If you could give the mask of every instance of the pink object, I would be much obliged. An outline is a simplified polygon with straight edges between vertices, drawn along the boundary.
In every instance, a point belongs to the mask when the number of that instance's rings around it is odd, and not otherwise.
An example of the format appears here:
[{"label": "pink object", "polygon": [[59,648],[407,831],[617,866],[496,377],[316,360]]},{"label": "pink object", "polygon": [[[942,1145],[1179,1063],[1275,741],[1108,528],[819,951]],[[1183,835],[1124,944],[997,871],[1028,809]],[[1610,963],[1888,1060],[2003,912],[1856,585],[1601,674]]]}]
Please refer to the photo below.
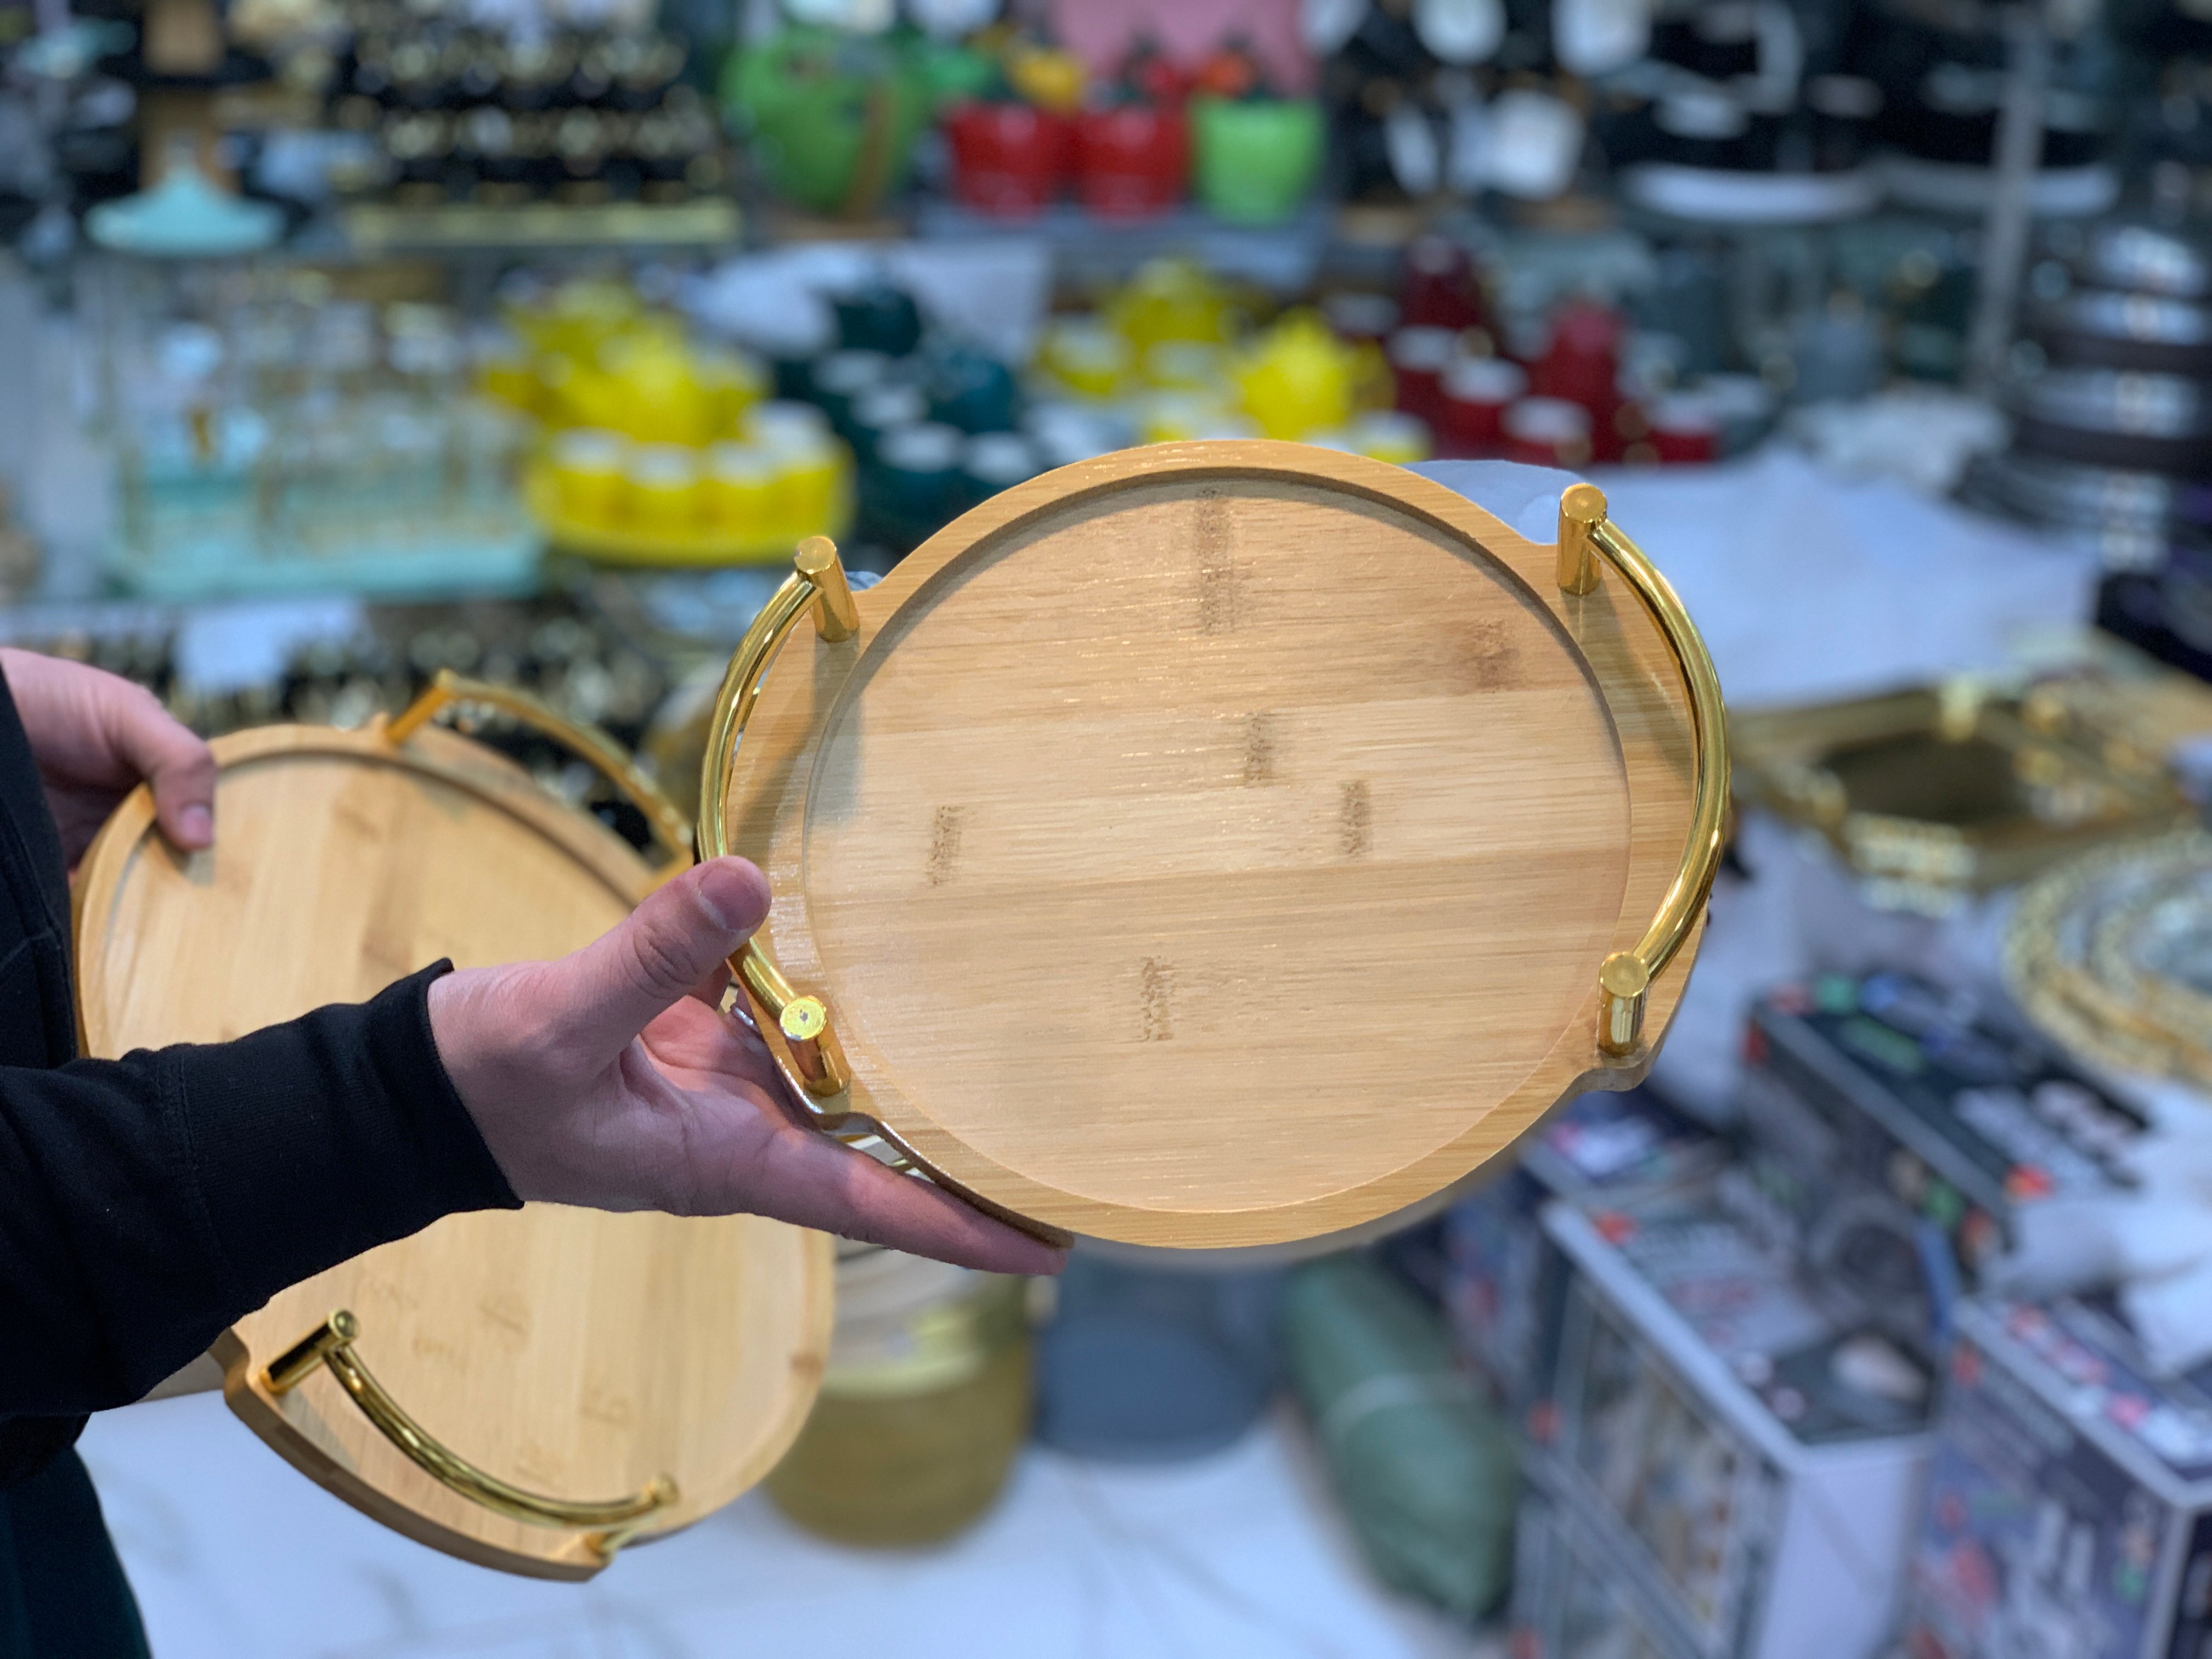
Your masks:
[{"label": "pink object", "polygon": [[1587,465],[1591,458],[1592,416],[1583,406],[1553,397],[1524,398],[1507,408],[1501,422],[1504,441],[1504,459],[1533,465],[1573,469]]},{"label": "pink object", "polygon": [[1236,40],[1253,51],[1279,93],[1296,97],[1313,89],[1316,67],[1302,36],[1301,0],[1048,0],[1051,37],[1084,60],[1094,80],[1110,82],[1139,44],[1150,40],[1182,69],[1194,70],[1213,52]]},{"label": "pink object", "polygon": [[965,205],[993,216],[1033,216],[1052,201],[1069,173],[1073,138],[1070,125],[1063,117],[1023,104],[968,102],[955,106],[945,117],[945,128],[953,156],[955,193]]},{"label": "pink object", "polygon": [[1526,392],[1528,376],[1516,365],[1499,358],[1468,358],[1452,362],[1442,374],[1440,410],[1437,428],[1439,453],[1450,458],[1482,458],[1500,454],[1504,444],[1503,420],[1507,407]]},{"label": "pink object", "polygon": [[1438,326],[1401,328],[1390,337],[1387,353],[1396,381],[1396,408],[1437,427],[1442,406],[1441,375],[1459,353],[1459,339],[1455,331]]},{"label": "pink object", "polygon": [[1078,118],[1073,134],[1079,196],[1090,211],[1107,217],[1140,217],[1164,211],[1183,199],[1189,173],[1188,127],[1183,110],[1142,104],[1087,112]]}]

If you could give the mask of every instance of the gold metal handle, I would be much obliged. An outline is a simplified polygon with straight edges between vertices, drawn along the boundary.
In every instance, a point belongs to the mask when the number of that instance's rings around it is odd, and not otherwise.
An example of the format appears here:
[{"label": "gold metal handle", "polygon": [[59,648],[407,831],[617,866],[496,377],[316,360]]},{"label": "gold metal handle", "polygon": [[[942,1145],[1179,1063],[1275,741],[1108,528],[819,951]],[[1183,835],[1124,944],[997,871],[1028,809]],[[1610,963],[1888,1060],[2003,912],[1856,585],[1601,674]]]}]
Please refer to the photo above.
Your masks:
[{"label": "gold metal handle", "polygon": [[1558,582],[1563,592],[1580,597],[1595,591],[1602,577],[1599,555],[1623,577],[1659,626],[1681,673],[1690,705],[1695,752],[1693,811],[1687,846],[1656,915],[1634,950],[1610,955],[1600,969],[1599,1048],[1607,1056],[1626,1057],[1638,1051],[1650,984],[1671,963],[1705,908],[1720,864],[1729,787],[1729,764],[1723,695],[1712,660],[1691,617],[1674,591],[1638,547],[1608,520],[1606,497],[1595,485],[1579,482],[1562,492],[1559,518]]},{"label": "gold metal handle", "polygon": [[579,1501],[544,1497],[514,1486],[479,1468],[450,1450],[415,1422],[360,1362],[351,1346],[360,1336],[359,1322],[350,1311],[340,1309],[268,1366],[262,1378],[271,1395],[289,1392],[320,1365],[327,1368],[373,1425],[407,1457],[442,1486],[509,1519],[537,1525],[592,1529],[589,1542],[600,1555],[610,1556],[635,1533],[643,1519],[675,1504],[679,1492],[675,1480],[663,1474],[634,1496],[606,1501]]},{"label": "gold metal handle", "polygon": [[[793,572],[758,613],[736,648],[717,696],[702,764],[696,844],[702,860],[727,854],[725,798],[733,753],[757,704],[762,680],[802,617],[811,613],[818,637],[830,644],[848,641],[859,631],[857,607],[836,547],[827,537],[815,536],[799,544]],[[846,1092],[851,1078],[827,1005],[819,996],[797,993],[757,939],[749,939],[728,963],[765,1022],[775,1024],[808,1095],[829,1099]]]},{"label": "gold metal handle", "polygon": [[535,696],[517,689],[465,678],[442,668],[416,701],[384,726],[385,735],[398,745],[448,708],[474,704],[490,706],[568,748],[593,766],[645,818],[654,837],[667,849],[677,870],[690,865],[692,855],[692,830],[682,813],[635,765],[629,755],[606,734],[572,720]]}]

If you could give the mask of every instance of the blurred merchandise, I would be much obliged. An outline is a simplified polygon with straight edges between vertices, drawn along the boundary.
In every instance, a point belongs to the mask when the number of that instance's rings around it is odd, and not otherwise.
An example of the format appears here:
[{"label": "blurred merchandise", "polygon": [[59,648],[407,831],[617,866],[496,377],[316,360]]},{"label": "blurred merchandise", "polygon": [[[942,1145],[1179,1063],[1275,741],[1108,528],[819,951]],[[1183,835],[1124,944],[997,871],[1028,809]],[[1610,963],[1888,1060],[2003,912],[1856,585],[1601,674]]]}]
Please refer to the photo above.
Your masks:
[{"label": "blurred merchandise", "polygon": [[[1620,1615],[1658,1627],[1662,1653],[1767,1659],[1810,1653],[1865,1659],[1882,1654],[1900,1591],[1913,1505],[1925,1461],[1932,1379],[1922,1363],[1882,1334],[1829,1311],[1820,1278],[1730,1210],[1725,1177],[1710,1187],[1590,1212],[1554,1202],[1541,1212],[1547,1246],[1565,1256],[1563,1306],[1525,1463],[1534,1490],[1573,1521],[1595,1559],[1616,1563],[1626,1583]],[[1554,1575],[1524,1575],[1511,1620],[1516,1634],[1555,1628],[1589,1593]]]},{"label": "blurred merchandise", "polygon": [[2070,1659],[2171,1659],[2199,1652],[2212,1627],[2212,1395],[2203,1376],[2158,1379],[2148,1371],[2137,1345],[2109,1310],[2089,1302],[1996,1300],[1963,1305],[1912,1559],[1905,1650],[1936,1659],[2006,1659],[2029,1653]]},{"label": "blurred merchandise", "polygon": [[1139,218],[1168,210],[1183,198],[1188,178],[1190,143],[1188,118],[1182,107],[1131,103],[1084,112],[1078,118],[1075,133],[1075,169],[1080,200],[1091,212],[1111,219]]},{"label": "blurred merchandise", "polygon": [[172,599],[337,590],[404,596],[524,591],[537,581],[538,539],[514,492],[525,431],[510,412],[467,393],[468,351],[462,319],[404,272],[368,274],[231,262],[156,263],[115,257],[87,264],[81,296],[96,355],[93,434],[112,458],[116,499],[107,574],[135,593]]},{"label": "blurred merchandise", "polygon": [[1283,221],[1297,211],[1312,188],[1322,163],[1325,125],[1320,106],[1310,100],[1204,95],[1191,103],[1194,194],[1206,207],[1231,224],[1262,225]]},{"label": "blurred merchandise", "polygon": [[[673,315],[647,307],[629,287],[579,281],[512,303],[504,316],[519,349],[487,360],[478,373],[482,388],[538,423],[542,439],[525,468],[522,488],[532,514],[556,546],[605,561],[656,565],[710,564],[781,556],[806,535],[842,533],[851,513],[851,459],[813,409],[769,400],[769,372],[751,356],[696,340]],[[844,306],[855,330],[906,327],[858,295]]]},{"label": "blurred merchandise", "polygon": [[1283,1307],[1284,1342],[1291,1376],[1328,1463],[1333,1486],[1370,1564],[1384,1581],[1468,1620],[1488,1612],[1507,1588],[1517,1477],[1511,1443],[1504,1425],[1454,1365],[1446,1334],[1436,1314],[1378,1264],[1346,1254],[1295,1269]]},{"label": "blurred merchandise", "polygon": [[1014,102],[968,102],[956,106],[945,116],[945,130],[953,157],[955,192],[961,202],[981,213],[1011,218],[1036,214],[1056,198],[1071,169],[1075,133],[1066,118],[1049,110]]},{"label": "blurred merchandise", "polygon": [[2062,690],[2022,698],[1965,679],[1948,684],[1801,708],[1745,713],[1730,721],[1738,797],[1820,831],[1863,882],[1867,898],[1879,906],[1941,915],[1970,895],[2017,880],[2056,860],[2109,837],[2182,822],[2189,810],[2163,755],[2134,752],[2068,719]]},{"label": "blurred merchandise", "polygon": [[819,1397],[799,1437],[767,1480],[766,1489],[782,1512],[811,1531],[838,1541],[874,1547],[907,1547],[940,1541],[972,1525],[996,1502],[1026,1434],[1030,1407],[1031,1349],[1026,1318],[1026,1281],[963,1269],[872,1246],[840,1241],[836,1279],[836,1319]]},{"label": "blurred merchandise", "polygon": [[[1947,496],[1961,489],[1969,504],[1984,504],[1977,481],[1987,466],[2007,465],[2009,458],[1998,454],[2008,434],[2004,417],[1987,400],[1948,388],[1909,381],[1856,400],[1823,402],[1792,411],[1785,430],[1835,473],[1846,477],[1891,477],[1932,496]],[[2039,477],[2053,476],[2061,470],[2036,460],[2023,469]]]},{"label": "blurred merchandise", "polygon": [[0,606],[21,602],[38,584],[45,564],[44,553],[36,538],[16,520],[13,496],[7,485],[0,483]]},{"label": "blurred merchandise", "polygon": [[282,37],[293,74],[323,91],[329,131],[284,135],[263,147],[258,181],[305,211],[333,198],[364,212],[362,225],[388,222],[370,207],[421,216],[416,225],[495,241],[512,215],[535,203],[586,210],[613,203],[672,207],[721,193],[730,182],[726,144],[710,103],[684,77],[692,47],[683,35],[653,27],[649,11],[623,5],[581,13],[522,0],[495,17],[457,5],[347,0],[327,21],[294,27]]},{"label": "blurred merchandise", "polygon": [[1457,1351],[1473,1365],[1493,1401],[1516,1420],[1535,1398],[1558,1311],[1560,1258],[1543,1247],[1536,1214],[1553,1198],[1590,1207],[1623,1202],[1638,1194],[1661,1192],[1710,1176],[1725,1158],[1724,1144],[1709,1131],[1679,1114],[1647,1087],[1625,1092],[1580,1095],[1521,1141],[1511,1166],[1451,1206],[1442,1219],[1444,1258],[1440,1297]]},{"label": "blurred merchandise", "polygon": [[2036,1024],[2077,1053],[2123,1071],[2175,1077],[2212,1090],[2212,836],[2194,829],[2167,836],[2108,845],[2045,874],[2024,891],[2009,924],[2005,951],[2006,980],[2013,995]]},{"label": "blurred merchandise", "polygon": [[1520,1503],[1513,1549],[1512,1638],[1518,1649],[1538,1656],[1570,1656],[1576,1659],[1698,1659],[1699,1650],[1680,1640],[1663,1602],[1654,1600],[1632,1561],[1620,1553],[1601,1526],[1562,1496],[1533,1488],[1524,1492]]},{"label": "blurred merchandise", "polygon": [[1206,1455],[1237,1441],[1256,1422],[1279,1386],[1282,1368],[1275,1328],[1283,1276],[1275,1269],[1239,1270],[1194,1265],[1157,1266],[1079,1250],[1055,1285],[1054,1316],[1038,1335],[1036,1437],[1042,1443],[1076,1455],[1121,1462],[1167,1462]]},{"label": "blurred merchandise", "polygon": [[2203,542],[2212,519],[2203,493],[2212,474],[2212,255],[2200,239],[2124,219],[2089,230],[2071,261],[2047,260],[2033,272],[2039,302],[2028,319],[2029,361],[2006,391],[2014,428],[2013,447],[1978,465],[1966,483],[1967,499],[2095,546],[2112,569],[2157,571],[2172,547]]},{"label": "blurred merchandise", "polygon": [[2045,1045],[1996,1025],[1972,997],[1896,971],[1859,977],[1827,974],[1808,987],[1780,986],[1755,1004],[1746,1039],[1741,1104],[1753,1178],[1777,1221],[1855,1318],[1932,1360],[1946,1345],[1957,1299],[1979,1281],[2016,1233],[2017,1216],[2027,1206],[2126,1193],[2135,1185],[2130,1158],[2146,1127],[2144,1117],[2056,1057]]},{"label": "blurred merchandise", "polygon": [[748,135],[747,156],[777,196],[811,213],[852,220],[874,214],[905,179],[916,138],[931,112],[932,90],[921,65],[899,37],[866,35],[792,25],[733,55],[723,77],[721,95]]}]

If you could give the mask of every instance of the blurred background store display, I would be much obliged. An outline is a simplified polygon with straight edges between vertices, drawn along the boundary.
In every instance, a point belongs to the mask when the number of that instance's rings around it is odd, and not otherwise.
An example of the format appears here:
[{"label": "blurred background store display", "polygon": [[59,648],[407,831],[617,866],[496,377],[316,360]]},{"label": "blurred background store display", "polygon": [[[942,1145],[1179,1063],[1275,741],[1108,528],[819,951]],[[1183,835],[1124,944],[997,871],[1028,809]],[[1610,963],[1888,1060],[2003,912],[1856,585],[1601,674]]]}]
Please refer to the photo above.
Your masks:
[{"label": "blurred background store display", "polygon": [[[842,1587],[895,1571],[914,1607],[976,1573],[1012,1644],[1070,1652],[1102,1606],[1163,1650],[1952,1659],[2194,1653],[2212,1608],[2212,11],[2190,0],[0,0],[0,635],[128,673],[206,732],[282,719],[359,726],[448,668],[524,687],[616,736],[688,805],[714,682],[800,538],[827,533],[870,576],[1032,477],[1133,445],[1224,438],[1285,440],[1425,468],[1543,541],[1559,482],[1487,470],[1504,460],[1595,476],[1698,616],[1730,696],[1737,799],[1731,858],[1686,1009],[1646,1089],[1571,1102],[1474,1191],[1378,1244],[1322,1260],[1218,1262],[1085,1250],[1054,1288],[849,1249],[822,1407],[764,1494],[660,1553],[671,1605],[733,1572],[761,1605],[811,1571],[840,1586],[802,1631],[823,1652],[867,1626]],[[159,1541],[225,1480],[190,1398],[94,1425],[92,1460],[167,1651],[283,1652],[213,1612],[268,1593]],[[465,1577],[430,1629],[357,1608],[361,1650],[435,1653],[505,1638]],[[636,815],[564,753],[497,726],[487,733],[548,787],[641,837]],[[409,1546],[331,1532],[343,1572],[416,1583]],[[915,1653],[992,1643],[914,1613],[892,1633]],[[1063,1582],[1030,1546],[1069,1537],[1107,1554]]]}]

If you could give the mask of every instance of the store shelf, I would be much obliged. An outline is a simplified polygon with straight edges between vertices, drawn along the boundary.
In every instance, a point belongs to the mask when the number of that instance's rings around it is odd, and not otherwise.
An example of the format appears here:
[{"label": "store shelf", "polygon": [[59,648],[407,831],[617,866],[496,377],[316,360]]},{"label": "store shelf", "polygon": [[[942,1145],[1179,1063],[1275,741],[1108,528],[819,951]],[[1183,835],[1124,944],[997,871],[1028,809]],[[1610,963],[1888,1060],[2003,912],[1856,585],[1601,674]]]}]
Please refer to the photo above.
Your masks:
[{"label": "store shelf", "polygon": [[1881,201],[1882,179],[1872,167],[1827,173],[1753,173],[1651,162],[1628,170],[1623,180],[1624,194],[1637,206],[1669,217],[1699,223],[1747,227],[1826,224],[1850,220],[1873,211]]},{"label": "store shelf", "polygon": [[1151,219],[1108,220],[1070,204],[1060,204],[1030,218],[988,216],[947,202],[931,200],[917,208],[915,234],[924,240],[966,242],[1010,238],[1033,239],[1049,246],[1060,279],[1079,283],[1120,282],[1148,260],[1166,256],[1189,257],[1219,275],[1251,281],[1278,293],[1293,295],[1310,285],[1334,228],[1334,210],[1316,201],[1282,224],[1261,227],[1237,226],[1192,205]]},{"label": "store shelf", "polygon": [[463,540],[422,539],[380,546],[353,544],[327,556],[297,550],[273,556],[219,543],[150,558],[118,546],[108,552],[106,574],[133,599],[183,603],[226,599],[283,598],[335,593],[393,602],[527,595],[538,587],[541,539],[534,526],[519,526],[508,531]]},{"label": "store shelf", "polygon": [[419,208],[366,203],[345,208],[341,216],[347,240],[361,252],[499,251],[587,247],[712,247],[736,243],[743,222],[736,203],[720,198],[666,205],[621,202],[585,207],[544,202],[502,208],[462,203]]}]

